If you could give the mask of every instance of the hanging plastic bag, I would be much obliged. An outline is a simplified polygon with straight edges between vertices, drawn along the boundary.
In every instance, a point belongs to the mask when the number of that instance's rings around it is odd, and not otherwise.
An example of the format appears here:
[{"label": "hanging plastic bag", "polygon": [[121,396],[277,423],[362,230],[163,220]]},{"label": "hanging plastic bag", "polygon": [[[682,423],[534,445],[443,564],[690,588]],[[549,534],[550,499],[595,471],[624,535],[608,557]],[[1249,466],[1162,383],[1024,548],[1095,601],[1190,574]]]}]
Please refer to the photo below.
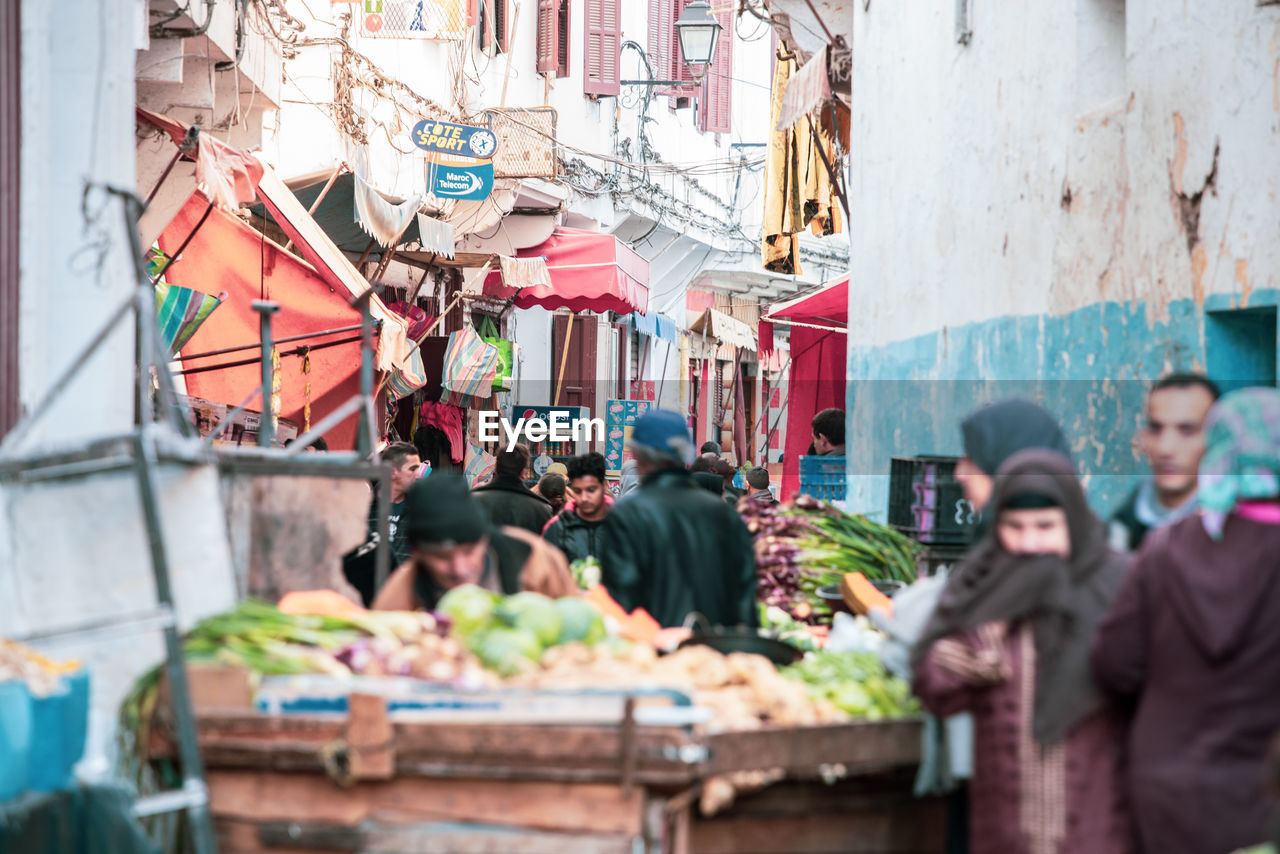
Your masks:
[{"label": "hanging plastic bag", "polygon": [[496,348],[484,342],[474,329],[467,327],[451,334],[445,351],[442,384],[446,390],[477,397],[489,397],[500,362],[500,357]]},{"label": "hanging plastic bag", "polygon": [[423,359],[420,350],[415,348],[411,353],[405,366],[396,368],[392,373],[387,384],[387,391],[390,399],[398,400],[407,397],[426,384],[427,378]]},{"label": "hanging plastic bag", "polygon": [[494,470],[496,463],[496,458],[474,443],[468,440],[464,470],[464,475],[470,488],[474,488],[488,482]]},{"label": "hanging plastic bag", "polygon": [[507,391],[511,389],[512,385],[514,354],[514,343],[501,337],[491,317],[486,316],[481,328],[481,335],[484,342],[496,348],[499,354],[500,362],[498,369],[495,375],[492,388],[496,391]]}]

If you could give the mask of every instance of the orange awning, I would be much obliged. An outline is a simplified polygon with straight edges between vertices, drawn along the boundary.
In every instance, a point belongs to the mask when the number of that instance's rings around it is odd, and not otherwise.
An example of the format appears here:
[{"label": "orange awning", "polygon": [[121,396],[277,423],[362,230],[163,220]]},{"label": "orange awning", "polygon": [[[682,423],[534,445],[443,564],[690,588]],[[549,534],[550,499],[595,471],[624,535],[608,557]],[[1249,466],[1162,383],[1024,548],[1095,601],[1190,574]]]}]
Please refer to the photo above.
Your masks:
[{"label": "orange awning", "polygon": [[[348,304],[348,293],[334,289],[311,265],[287,252],[235,216],[211,204],[201,193],[194,194],[158,239],[162,250],[172,254],[194,230],[194,235],[164,276],[168,282],[208,293],[226,292],[228,296],[219,310],[211,314],[182,351],[184,355],[252,344],[259,341],[259,315],[251,309],[253,300],[270,298],[282,306],[273,318],[272,333],[276,339],[358,324],[361,315]],[[280,415],[302,425],[308,383],[313,424],[358,391],[359,342],[353,341],[311,352],[309,377],[302,374],[302,359],[292,355],[281,359],[282,381]],[[256,363],[184,375],[189,395],[237,406],[261,383],[260,365]],[[334,450],[354,448],[356,419],[354,415],[326,433],[327,442]],[[184,370],[255,358],[256,349],[184,362]],[[359,336],[356,331],[298,342],[312,346]],[[288,352],[299,345],[292,342],[280,348]],[[204,224],[195,228],[208,211]],[[262,409],[256,401],[250,408]]]}]

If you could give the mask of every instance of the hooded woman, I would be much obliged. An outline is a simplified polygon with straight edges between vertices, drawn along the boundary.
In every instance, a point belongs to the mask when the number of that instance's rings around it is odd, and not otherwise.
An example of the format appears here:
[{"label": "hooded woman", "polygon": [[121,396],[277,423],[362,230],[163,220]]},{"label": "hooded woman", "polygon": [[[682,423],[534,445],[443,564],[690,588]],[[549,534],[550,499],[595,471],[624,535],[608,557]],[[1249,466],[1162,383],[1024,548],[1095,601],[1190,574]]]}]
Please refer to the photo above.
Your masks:
[{"label": "hooded woman", "polygon": [[1136,701],[1136,713],[1128,739],[1128,792],[1142,849],[1148,852],[1224,852],[1266,841],[1270,809],[1265,788],[1267,742],[1280,728],[1280,556],[1280,393],[1272,389],[1246,389],[1226,395],[1208,416],[1206,454],[1201,462],[1198,499],[1202,513],[1151,533],[1119,595],[1097,634],[1092,662],[1101,687]]},{"label": "hooded woman", "polygon": [[940,716],[969,710],[974,718],[974,766],[970,789],[970,850],[978,854],[1121,854],[1132,850],[1132,835],[1120,797],[1119,760],[1123,724],[1095,687],[1088,663],[1093,631],[1115,597],[1125,573],[1127,558],[1108,549],[1105,525],[1091,512],[1069,460],[1047,450],[1026,450],[1012,456],[1000,467],[988,509],[992,529],[951,577],[913,655],[914,689],[927,709]]}]

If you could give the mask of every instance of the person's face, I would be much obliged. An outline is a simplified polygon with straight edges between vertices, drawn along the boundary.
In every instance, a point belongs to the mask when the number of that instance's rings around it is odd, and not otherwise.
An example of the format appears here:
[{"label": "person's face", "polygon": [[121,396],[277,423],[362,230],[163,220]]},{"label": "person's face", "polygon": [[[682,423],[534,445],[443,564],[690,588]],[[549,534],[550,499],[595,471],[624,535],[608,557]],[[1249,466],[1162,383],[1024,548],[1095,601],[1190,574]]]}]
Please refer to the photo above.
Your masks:
[{"label": "person's face", "polygon": [[597,477],[592,474],[572,479],[570,484],[576,503],[576,512],[583,518],[589,520],[599,515],[604,505],[604,486]]},{"label": "person's face", "polygon": [[955,476],[960,483],[965,496],[975,510],[980,511],[985,508],[990,499],[994,484],[992,478],[984,472],[967,457],[963,457],[956,463]]},{"label": "person's face", "polygon": [[1045,508],[1004,510],[999,515],[997,523],[997,534],[1002,547],[1012,555],[1037,555],[1052,554],[1070,558],[1070,533],[1065,511],[1057,507]]},{"label": "person's face", "polygon": [[391,475],[391,484],[393,496],[403,496],[417,477],[421,466],[420,458],[416,455],[410,455],[404,459],[400,466],[393,467]]},{"label": "person's face", "polygon": [[1214,401],[1209,391],[1199,386],[1161,389],[1150,394],[1147,407],[1147,424],[1143,433],[1144,450],[1152,469],[1156,490],[1163,497],[1176,499],[1188,497],[1197,485],[1199,465],[1206,449],[1205,422]]},{"label": "person's face", "polygon": [[483,573],[489,538],[485,537],[474,543],[465,543],[442,548],[415,546],[411,549],[411,554],[418,566],[425,570],[439,587],[446,590],[468,584],[479,584]]}]

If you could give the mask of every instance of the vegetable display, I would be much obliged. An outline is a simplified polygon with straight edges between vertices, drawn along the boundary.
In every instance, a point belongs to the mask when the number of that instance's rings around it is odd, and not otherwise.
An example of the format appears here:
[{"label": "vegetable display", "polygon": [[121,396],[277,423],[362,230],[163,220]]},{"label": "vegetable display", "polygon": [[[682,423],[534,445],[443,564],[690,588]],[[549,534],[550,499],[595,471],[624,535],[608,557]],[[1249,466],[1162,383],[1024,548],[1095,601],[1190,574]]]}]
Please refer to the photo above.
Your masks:
[{"label": "vegetable display", "polygon": [[913,697],[908,683],[888,673],[874,653],[821,651],[806,655],[802,661],[781,670],[782,676],[803,682],[814,699],[828,702],[851,717],[877,720],[908,716],[919,712],[918,702]]},{"label": "vegetable display", "polygon": [[808,622],[829,621],[830,608],[817,594],[818,588],[838,584],[846,573],[859,572],[869,579],[909,582],[915,579],[918,544],[901,533],[860,516],[843,513],[830,505],[805,495],[784,504],[771,506],[756,502],[743,502],[743,512],[749,529],[754,536],[758,570],[758,597],[764,605],[779,607],[797,620]]},{"label": "vegetable display", "polygon": [[600,584],[602,579],[602,568],[598,559],[593,555],[573,561],[570,565],[570,569],[579,587],[584,590],[590,589]]}]

